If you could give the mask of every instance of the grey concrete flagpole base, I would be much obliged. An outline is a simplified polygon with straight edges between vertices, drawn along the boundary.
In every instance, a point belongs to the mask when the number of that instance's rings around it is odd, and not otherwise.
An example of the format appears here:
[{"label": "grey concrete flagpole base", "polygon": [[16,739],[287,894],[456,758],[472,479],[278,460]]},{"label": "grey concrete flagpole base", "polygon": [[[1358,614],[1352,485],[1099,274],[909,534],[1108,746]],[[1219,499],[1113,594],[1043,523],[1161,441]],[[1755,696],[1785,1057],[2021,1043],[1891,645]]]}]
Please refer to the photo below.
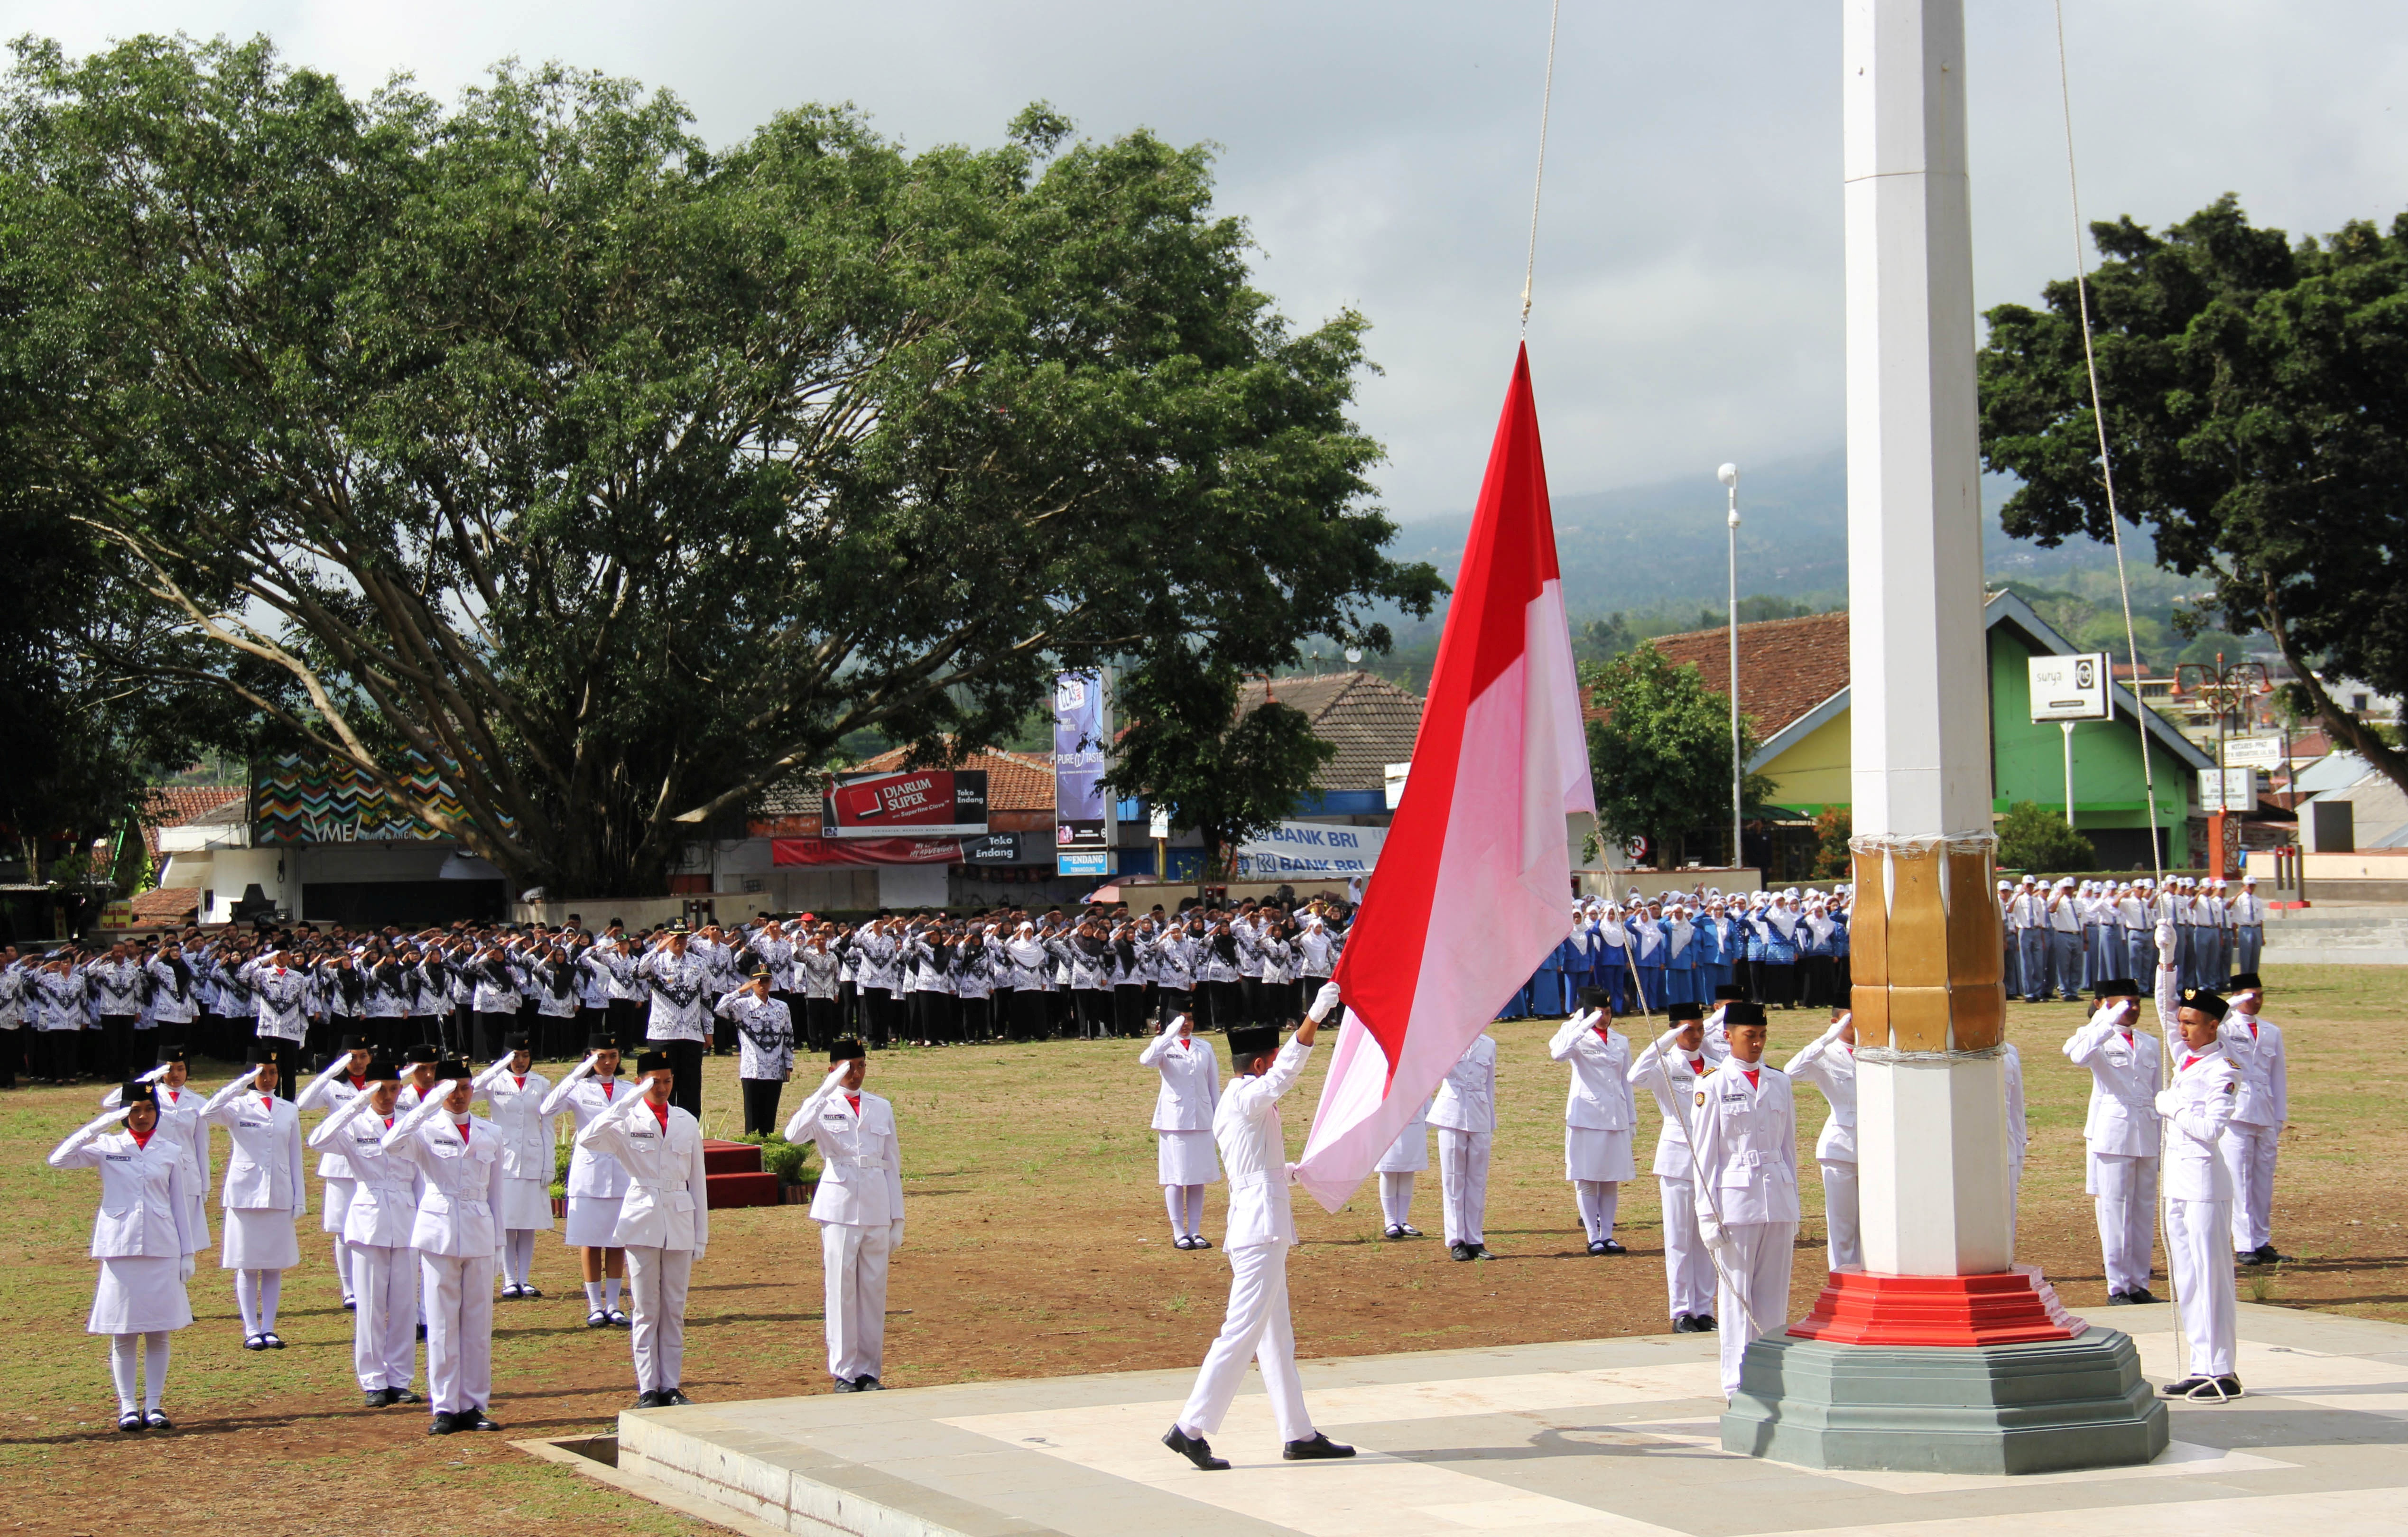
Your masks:
[{"label": "grey concrete flagpole base", "polygon": [[2143,1376],[2136,1346],[2122,1332],[2094,1326],[2070,1341],[1962,1348],[1844,1344],[1771,1335],[1751,1343],[1743,1358],[1742,1386],[1720,1423],[1724,1450],[1815,1468],[1986,1474],[2017,1474],[2143,1464],[2164,1451],[2171,1441],[2168,1410]]}]

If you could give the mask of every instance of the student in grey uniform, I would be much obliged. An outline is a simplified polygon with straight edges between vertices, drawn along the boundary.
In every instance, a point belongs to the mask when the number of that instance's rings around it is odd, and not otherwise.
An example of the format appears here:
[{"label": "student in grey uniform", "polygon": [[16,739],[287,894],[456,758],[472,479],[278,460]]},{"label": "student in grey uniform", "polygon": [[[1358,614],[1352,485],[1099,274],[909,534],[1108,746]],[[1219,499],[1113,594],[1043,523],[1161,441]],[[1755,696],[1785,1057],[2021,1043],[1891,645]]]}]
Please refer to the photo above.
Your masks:
[{"label": "student in grey uniform", "polygon": [[[198,1246],[207,1237],[190,1228],[182,1151],[174,1138],[161,1134],[153,1091],[147,1082],[122,1085],[119,1105],[72,1133],[47,1156],[52,1169],[93,1168],[101,1173],[101,1197],[90,1251],[100,1269],[86,1331],[108,1337],[121,1432],[174,1429],[162,1408],[170,1355],[169,1335],[194,1322],[187,1291]],[[137,1409],[136,1347],[147,1382]]]}]

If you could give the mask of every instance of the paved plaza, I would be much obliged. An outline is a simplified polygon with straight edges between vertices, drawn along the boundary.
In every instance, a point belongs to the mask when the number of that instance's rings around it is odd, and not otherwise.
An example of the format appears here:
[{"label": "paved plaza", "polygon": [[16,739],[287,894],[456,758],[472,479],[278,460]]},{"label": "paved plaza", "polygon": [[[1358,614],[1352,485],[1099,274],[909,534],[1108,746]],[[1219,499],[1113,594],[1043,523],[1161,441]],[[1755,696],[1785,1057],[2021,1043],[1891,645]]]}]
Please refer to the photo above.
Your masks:
[{"label": "paved plaza", "polygon": [[[2244,1303],[2240,1367],[2250,1396],[2230,1406],[2173,1405],[2173,1445],[2147,1467],[2019,1477],[1815,1471],[1729,1455],[1719,1449],[1713,1337],[1670,1336],[1326,1360],[1302,1366],[1317,1425],[1362,1452],[1350,1462],[1285,1464],[1260,1390],[1241,1395],[1213,1446],[1235,1464],[1227,1472],[1199,1473],[1157,1444],[1190,1386],[1186,1372],[1153,1372],[738,1402],[623,1415],[612,1482],[751,1530],[898,1534],[1273,1537],[1421,1537],[1484,1531],[1718,1537],[1809,1531],[1946,1534],[2114,1532],[2119,1537],[2276,1528],[2323,1536],[2408,1530],[2408,1328]],[[2105,1314],[2134,1338],[2153,1381],[2174,1374],[2172,1310],[2160,1304]]]}]

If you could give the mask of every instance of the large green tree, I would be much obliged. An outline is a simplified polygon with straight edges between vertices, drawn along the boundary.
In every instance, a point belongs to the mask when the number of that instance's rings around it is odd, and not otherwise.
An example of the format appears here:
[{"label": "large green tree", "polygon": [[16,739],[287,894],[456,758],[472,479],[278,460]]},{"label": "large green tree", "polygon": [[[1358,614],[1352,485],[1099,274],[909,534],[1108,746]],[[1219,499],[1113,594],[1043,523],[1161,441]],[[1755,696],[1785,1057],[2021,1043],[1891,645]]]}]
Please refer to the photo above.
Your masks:
[{"label": "large green tree", "polygon": [[[1728,822],[1733,766],[1730,705],[1725,697],[1708,688],[1695,665],[1675,665],[1653,645],[1641,644],[1620,656],[1582,669],[1591,707],[1598,712],[1588,724],[1589,754],[1598,821],[1606,833],[1618,840],[1645,837],[1658,869],[1675,869],[1697,843],[1710,857]],[[1752,772],[1743,780],[1743,802],[1759,805],[1773,790],[1770,776]],[[1745,716],[1741,717],[1741,761],[1753,754],[1758,743]]]},{"label": "large green tree", "polygon": [[[2385,228],[2355,222],[2327,239],[2289,240],[2282,231],[2254,228],[2229,194],[2158,235],[2126,218],[2091,226],[2104,261],[2088,284],[2101,395],[2119,511],[2154,532],[2158,560],[2181,573],[2212,580],[2211,618],[2236,634],[2263,628],[2297,673],[2299,700],[2341,741],[2408,787],[2408,756],[2337,699],[2316,676],[2357,678],[2389,695],[2408,694],[2408,214]],[[2086,371],[2077,287],[2070,278],[2045,286],[2043,309],[2006,304],[1987,312],[1991,337],[1979,360],[1985,463],[2023,481],[2002,511],[2006,532],[2052,544],[2077,533],[2106,539],[2111,524]]]},{"label": "large green tree", "polygon": [[[1436,575],[1383,555],[1394,529],[1367,499],[1379,448],[1348,420],[1365,323],[1352,313],[1298,332],[1250,284],[1244,225],[1212,211],[1209,155],[1140,133],[1086,143],[1046,108],[1030,108],[1000,148],[906,151],[845,109],[798,108],[720,151],[695,139],[676,99],[598,75],[505,68],[449,108],[398,83],[359,99],[267,45],[138,38],[85,60],[22,43],[0,122],[0,280],[22,298],[0,339],[39,396],[18,448],[53,494],[120,545],[193,634],[280,670],[301,702],[246,688],[243,700],[323,752],[348,758],[523,883],[593,893],[658,889],[677,844],[872,729],[935,762],[1012,732],[1064,665],[1267,672],[1316,632],[1382,647],[1373,603],[1426,612]],[[434,765],[467,816],[412,800],[397,771],[411,754]]]}]

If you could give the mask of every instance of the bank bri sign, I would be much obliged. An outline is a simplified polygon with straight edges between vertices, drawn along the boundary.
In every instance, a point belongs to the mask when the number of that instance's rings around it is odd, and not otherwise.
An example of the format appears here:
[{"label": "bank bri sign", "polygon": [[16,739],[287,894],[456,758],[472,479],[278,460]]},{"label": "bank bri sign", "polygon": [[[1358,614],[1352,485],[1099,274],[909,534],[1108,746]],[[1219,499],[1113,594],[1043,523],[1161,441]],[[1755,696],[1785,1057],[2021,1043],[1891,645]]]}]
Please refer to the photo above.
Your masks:
[{"label": "bank bri sign", "polygon": [[1343,877],[1370,874],[1386,836],[1386,828],[1296,822],[1284,822],[1244,841],[1238,850],[1235,873],[1243,878],[1263,879],[1294,875]]}]

